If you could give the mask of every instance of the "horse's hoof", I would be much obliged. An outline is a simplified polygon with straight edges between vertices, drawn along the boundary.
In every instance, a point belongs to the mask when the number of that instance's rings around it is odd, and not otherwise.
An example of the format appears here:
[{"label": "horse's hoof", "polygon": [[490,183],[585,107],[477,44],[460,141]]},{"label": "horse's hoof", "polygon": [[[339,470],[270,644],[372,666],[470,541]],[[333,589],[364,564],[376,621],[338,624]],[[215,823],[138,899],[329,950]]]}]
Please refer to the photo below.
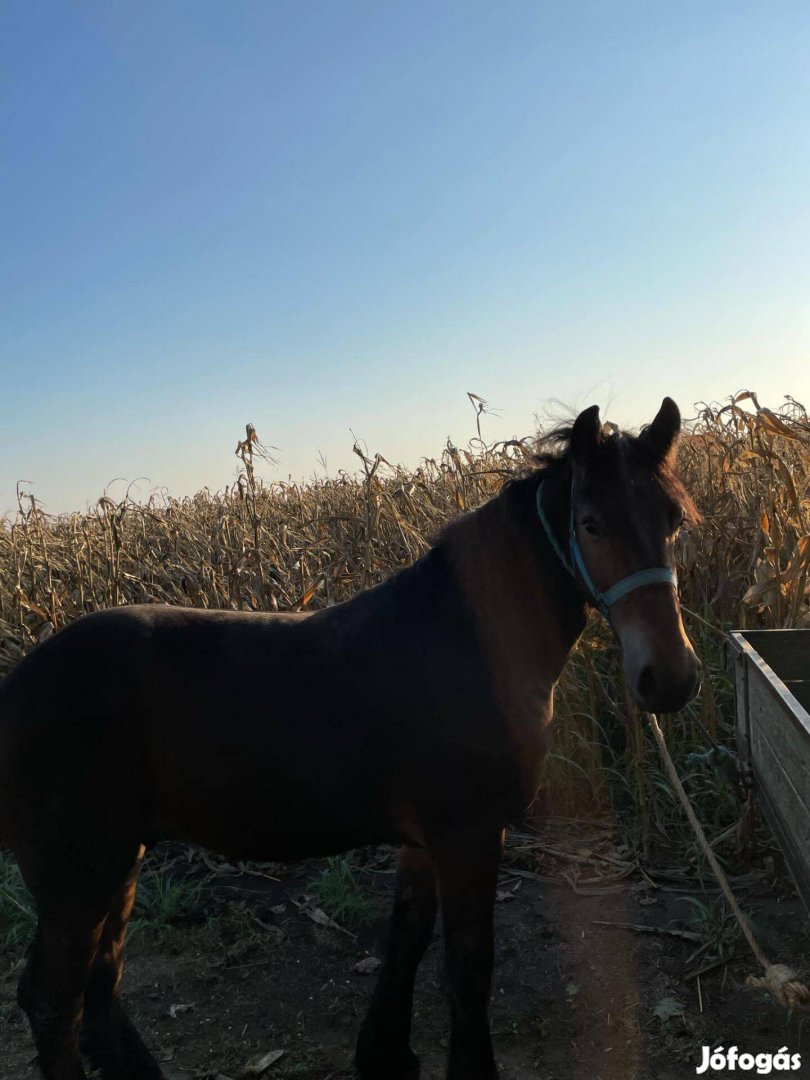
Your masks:
[{"label": "horse's hoof", "polygon": [[359,1044],[355,1059],[355,1066],[359,1080],[418,1080],[421,1072],[419,1058],[407,1047],[404,1056],[393,1060],[391,1053],[374,1053],[362,1048]]}]

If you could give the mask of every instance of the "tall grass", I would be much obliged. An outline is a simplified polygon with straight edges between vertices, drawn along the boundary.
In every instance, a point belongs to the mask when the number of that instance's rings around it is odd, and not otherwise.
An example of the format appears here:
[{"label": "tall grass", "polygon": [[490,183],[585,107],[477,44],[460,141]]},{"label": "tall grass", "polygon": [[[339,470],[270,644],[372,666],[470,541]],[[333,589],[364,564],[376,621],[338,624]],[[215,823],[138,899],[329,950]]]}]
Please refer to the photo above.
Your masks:
[{"label": "tall grass", "polygon": [[[37,643],[84,612],[128,603],[151,602],[246,610],[305,610],[342,601],[421,555],[445,521],[493,496],[509,476],[530,465],[534,438],[488,444],[481,435],[479,408],[477,435],[464,450],[450,445],[413,471],[395,466],[355,445],[360,471],[305,483],[260,481],[253,455],[267,456],[251,427],[236,448],[244,469],[235,484],[217,493],[204,490],[183,500],[157,495],[145,503],[102,497],[88,513],[48,516],[32,494],[20,492],[17,512],[0,523],[0,674]],[[789,627],[810,625],[807,576],[810,569],[810,420],[804,407],[789,398],[777,411],[761,406],[754,393],[742,392],[722,405],[703,405],[682,443],[681,466],[704,519],[679,540],[679,575],[688,626],[709,671],[700,698],[668,725],[676,755],[731,736],[732,702],[721,637],[729,627]],[[604,806],[609,797],[635,810],[643,843],[657,833],[671,833],[674,800],[648,741],[626,701],[613,646],[604,628],[594,620],[558,690],[554,750],[546,772],[556,812],[572,814]],[[721,830],[735,810],[732,788],[712,772],[699,772],[689,783],[700,813]]]}]

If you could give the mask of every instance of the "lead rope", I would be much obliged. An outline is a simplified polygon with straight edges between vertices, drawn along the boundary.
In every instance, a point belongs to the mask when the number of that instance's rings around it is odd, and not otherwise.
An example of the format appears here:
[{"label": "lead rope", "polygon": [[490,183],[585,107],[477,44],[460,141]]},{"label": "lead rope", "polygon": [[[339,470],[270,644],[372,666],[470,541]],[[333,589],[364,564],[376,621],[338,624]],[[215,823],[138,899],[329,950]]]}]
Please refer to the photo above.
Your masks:
[{"label": "lead rope", "polygon": [[655,714],[648,712],[645,716],[655,739],[667,773],[696,836],[700,848],[707,860],[754,956],[764,970],[763,977],[748,976],[746,983],[753,987],[767,991],[780,1003],[790,1009],[810,1010],[810,989],[799,980],[795,972],[785,965],[769,963],[752,932],[748,919],[736,899],[726,876],[709,843],[678,775],[667,747],[664,736]]}]

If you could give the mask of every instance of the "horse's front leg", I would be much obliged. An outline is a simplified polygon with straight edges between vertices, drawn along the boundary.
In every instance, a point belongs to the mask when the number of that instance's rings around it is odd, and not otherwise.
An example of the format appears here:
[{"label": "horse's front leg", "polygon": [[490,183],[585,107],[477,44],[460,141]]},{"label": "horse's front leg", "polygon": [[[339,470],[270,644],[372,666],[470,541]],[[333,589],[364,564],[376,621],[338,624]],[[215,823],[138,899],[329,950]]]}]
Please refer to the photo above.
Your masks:
[{"label": "horse's front leg", "polygon": [[489,1016],[494,948],[493,937],[493,921],[496,886],[503,844],[503,833],[500,829],[479,827],[444,833],[433,844],[443,921],[451,1013],[451,1029],[447,1080],[497,1080],[498,1072],[493,1053],[489,1027]]},{"label": "horse's front leg", "polygon": [[416,1080],[420,1071],[418,1060],[409,1047],[414,980],[418,965],[430,941],[437,911],[436,886],[433,861],[426,850],[414,848],[403,848],[400,853],[395,898],[386,956],[376,984],[374,995],[357,1043],[356,1066],[361,1080]]}]

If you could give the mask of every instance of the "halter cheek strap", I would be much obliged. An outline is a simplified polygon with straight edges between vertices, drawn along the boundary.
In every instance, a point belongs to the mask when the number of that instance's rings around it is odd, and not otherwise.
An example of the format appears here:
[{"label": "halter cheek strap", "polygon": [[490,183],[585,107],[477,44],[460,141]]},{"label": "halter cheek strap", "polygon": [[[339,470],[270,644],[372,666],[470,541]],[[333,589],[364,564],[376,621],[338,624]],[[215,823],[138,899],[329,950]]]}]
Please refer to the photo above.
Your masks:
[{"label": "halter cheek strap", "polygon": [[611,607],[620,599],[636,589],[652,584],[665,583],[677,588],[677,575],[670,567],[655,567],[641,570],[625,577],[603,592],[597,588],[586,566],[576,535],[574,488],[572,483],[570,503],[569,544],[570,559],[566,556],[553,531],[542,504],[543,481],[537,488],[536,499],[537,511],[547,537],[560,562],[574,579],[580,578],[593,603],[604,617],[609,620]]}]

